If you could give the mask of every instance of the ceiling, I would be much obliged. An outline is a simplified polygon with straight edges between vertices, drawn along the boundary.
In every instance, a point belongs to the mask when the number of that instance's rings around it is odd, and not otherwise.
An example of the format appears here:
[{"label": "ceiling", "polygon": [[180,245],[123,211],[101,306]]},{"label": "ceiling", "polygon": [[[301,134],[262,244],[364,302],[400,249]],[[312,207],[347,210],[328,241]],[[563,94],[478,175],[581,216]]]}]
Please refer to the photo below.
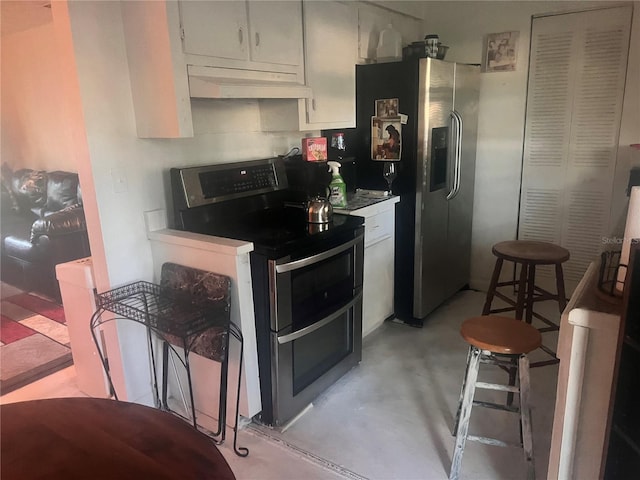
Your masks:
[{"label": "ceiling", "polygon": [[2,36],[15,33],[42,25],[47,23],[52,22],[51,0],[2,0],[0,3],[0,31]]}]

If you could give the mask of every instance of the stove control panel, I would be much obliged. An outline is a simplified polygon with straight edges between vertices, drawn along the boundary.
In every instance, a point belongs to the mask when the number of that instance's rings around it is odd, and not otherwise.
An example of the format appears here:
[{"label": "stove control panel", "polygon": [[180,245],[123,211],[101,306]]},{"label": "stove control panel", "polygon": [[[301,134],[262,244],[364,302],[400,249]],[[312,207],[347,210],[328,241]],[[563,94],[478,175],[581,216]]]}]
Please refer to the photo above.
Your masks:
[{"label": "stove control panel", "polygon": [[228,164],[213,165],[202,167],[194,167],[171,170],[172,186],[175,198],[177,191],[184,201],[180,203],[179,208],[190,208],[245,196],[249,196],[287,188],[288,184],[283,162],[278,158]]},{"label": "stove control panel", "polygon": [[199,177],[202,193],[205,199],[219,197],[237,193],[250,192],[267,188],[276,187],[279,182],[272,165],[258,165],[251,167],[240,167],[223,171],[217,171],[203,172],[199,173]]}]

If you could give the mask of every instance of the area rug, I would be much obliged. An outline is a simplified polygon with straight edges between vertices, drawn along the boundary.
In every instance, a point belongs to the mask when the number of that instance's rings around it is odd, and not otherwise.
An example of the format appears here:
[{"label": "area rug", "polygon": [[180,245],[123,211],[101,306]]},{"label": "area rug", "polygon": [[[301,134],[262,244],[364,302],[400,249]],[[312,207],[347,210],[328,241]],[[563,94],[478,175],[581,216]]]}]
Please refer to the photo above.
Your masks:
[{"label": "area rug", "polygon": [[42,378],[72,364],[72,357],[63,306],[29,293],[21,293],[2,300],[2,309],[0,328],[0,393],[5,394]]},{"label": "area rug", "polygon": [[61,323],[66,323],[64,308],[60,305],[51,301],[46,300],[40,297],[27,293],[23,293],[6,298],[6,300],[25,309],[36,313]]}]

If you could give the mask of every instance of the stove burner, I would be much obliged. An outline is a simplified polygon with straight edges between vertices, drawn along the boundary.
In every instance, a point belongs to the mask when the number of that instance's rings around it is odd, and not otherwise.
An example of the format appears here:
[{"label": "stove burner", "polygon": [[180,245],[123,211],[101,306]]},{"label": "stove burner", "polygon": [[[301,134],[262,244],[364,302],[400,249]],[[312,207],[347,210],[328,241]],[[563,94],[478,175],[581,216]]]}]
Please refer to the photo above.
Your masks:
[{"label": "stove burner", "polygon": [[317,242],[328,240],[334,236],[352,231],[363,223],[362,217],[334,214],[331,222],[324,224],[312,224],[307,222],[304,209],[287,206],[277,207],[236,216],[223,222],[219,221],[210,223],[200,232],[217,236],[253,242],[255,251],[273,258],[290,254],[297,249],[305,248]]}]

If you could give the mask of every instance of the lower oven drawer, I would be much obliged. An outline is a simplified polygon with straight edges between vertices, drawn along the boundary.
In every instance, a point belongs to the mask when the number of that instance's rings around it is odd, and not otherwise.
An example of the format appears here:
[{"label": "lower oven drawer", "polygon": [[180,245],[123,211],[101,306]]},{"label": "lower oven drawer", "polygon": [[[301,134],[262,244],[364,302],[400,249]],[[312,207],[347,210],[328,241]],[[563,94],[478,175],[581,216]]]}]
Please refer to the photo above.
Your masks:
[{"label": "lower oven drawer", "polygon": [[272,368],[272,383],[274,387],[272,394],[272,401],[274,409],[274,425],[283,425],[293,418],[344,374],[360,362],[361,358],[362,302],[362,293],[360,290],[355,298],[345,308],[305,329],[285,335],[272,334],[272,347],[274,354],[274,364]]}]

